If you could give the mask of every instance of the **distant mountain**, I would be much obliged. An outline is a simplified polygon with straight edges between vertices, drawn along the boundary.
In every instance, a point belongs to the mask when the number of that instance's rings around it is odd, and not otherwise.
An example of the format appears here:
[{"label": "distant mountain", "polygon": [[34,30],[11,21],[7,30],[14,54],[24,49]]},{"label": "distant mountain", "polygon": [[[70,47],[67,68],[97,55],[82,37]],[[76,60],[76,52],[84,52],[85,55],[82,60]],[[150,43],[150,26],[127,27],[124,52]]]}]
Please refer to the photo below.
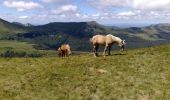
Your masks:
[{"label": "distant mountain", "polygon": [[34,26],[33,24],[27,23],[23,26],[29,27]]},{"label": "distant mountain", "polygon": [[127,28],[126,31],[130,34],[141,38],[145,40],[154,40],[152,41],[161,40],[165,40],[169,41],[170,39],[170,24],[155,24],[157,25],[152,25],[145,27],[140,28],[136,27]]},{"label": "distant mountain", "polygon": [[29,23],[24,24],[17,22],[11,22],[14,24],[18,26],[24,27],[28,27],[35,26]]},{"label": "distant mountain", "polygon": [[[63,43],[68,43],[75,46],[72,48],[75,50],[82,50],[82,49],[86,50],[89,48],[89,39],[95,34],[105,34],[112,33],[113,31],[111,28],[101,25],[94,21],[90,21],[92,22],[58,22],[50,23],[45,25],[33,26],[29,27],[29,32],[25,33],[18,34],[18,37],[20,37],[20,39],[26,40],[26,39],[31,41],[34,43],[38,44],[37,48],[44,49],[56,48],[57,47]],[[87,44],[88,46],[86,46]],[[83,44],[85,45],[82,45]]]},{"label": "distant mountain", "polygon": [[[11,23],[4,20],[0,19],[0,39],[13,39],[21,41],[25,41],[36,44],[34,48],[41,49],[54,49],[58,48],[61,44],[65,43],[69,43],[72,47],[73,50],[91,50],[91,44],[89,40],[93,35],[98,34],[112,34],[126,40],[127,46],[129,48],[134,48],[143,47],[161,44],[168,43],[170,43],[170,24],[160,24],[152,25],[145,27],[137,27],[123,28],[125,29],[120,28],[101,25],[94,21],[86,22],[55,22],[43,25],[34,26],[30,24],[25,25],[17,22]],[[8,33],[8,35],[5,34]]]},{"label": "distant mountain", "polygon": [[39,32],[43,33],[46,32],[44,33],[55,34],[60,33],[67,34],[79,37],[90,36],[92,36],[95,32],[95,34],[99,34],[103,33],[104,34],[112,32],[112,29],[99,24],[94,21],[90,21],[92,22],[57,22],[46,24],[47,25],[34,26],[30,28],[30,32]]},{"label": "distant mountain", "polygon": [[23,27],[26,26],[24,24],[17,22],[12,22],[12,24]]},{"label": "distant mountain", "polygon": [[[143,41],[143,40],[137,37],[132,37],[128,34],[124,34],[123,32],[119,32],[119,30],[118,29],[114,29],[110,27],[99,24],[97,22],[93,21],[89,22],[55,22],[44,25],[35,26],[27,27],[28,28],[28,32],[25,33],[21,33],[17,35],[18,39],[24,41],[33,42],[31,43],[39,44],[34,46],[39,49],[55,49],[59,46],[64,43],[69,43],[72,47],[73,50],[90,50],[91,46],[89,40],[93,35],[100,34],[113,34],[127,40],[127,42],[134,41]],[[129,44],[131,44],[130,42]]]}]

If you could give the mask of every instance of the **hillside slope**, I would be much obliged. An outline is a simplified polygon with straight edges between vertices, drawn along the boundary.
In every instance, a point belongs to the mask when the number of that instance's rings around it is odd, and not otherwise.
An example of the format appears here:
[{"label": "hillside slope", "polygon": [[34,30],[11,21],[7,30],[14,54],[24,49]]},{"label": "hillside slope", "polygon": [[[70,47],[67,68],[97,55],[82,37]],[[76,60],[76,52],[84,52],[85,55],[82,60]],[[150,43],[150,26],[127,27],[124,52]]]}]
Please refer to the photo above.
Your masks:
[{"label": "hillside slope", "polygon": [[170,39],[170,24],[162,23],[164,24],[157,24],[144,27],[140,28],[139,27],[135,27],[127,28],[119,31],[123,31],[127,33],[140,38],[146,40],[152,41],[156,41],[160,40],[169,41]]},{"label": "hillside slope", "polygon": [[2,19],[0,19],[0,34],[13,33],[17,33],[26,32],[25,29],[25,27],[21,25],[16,25],[18,24],[11,23]]},{"label": "hillside slope", "polygon": [[90,99],[109,100],[113,99],[118,100],[124,99],[137,100],[165,100],[170,98],[170,86],[169,88],[170,80],[170,62],[169,64],[170,56],[170,44],[165,46],[159,46],[155,47],[132,50],[127,51],[123,52],[112,52],[112,56],[103,57],[101,56],[96,58],[90,53],[72,56],[68,58],[58,58],[54,57],[42,58],[12,58],[10,59],[0,58],[0,69],[1,67],[0,76],[0,99],[12,100],[16,99],[35,100],[54,100],[58,99],[71,100],[85,100]]}]

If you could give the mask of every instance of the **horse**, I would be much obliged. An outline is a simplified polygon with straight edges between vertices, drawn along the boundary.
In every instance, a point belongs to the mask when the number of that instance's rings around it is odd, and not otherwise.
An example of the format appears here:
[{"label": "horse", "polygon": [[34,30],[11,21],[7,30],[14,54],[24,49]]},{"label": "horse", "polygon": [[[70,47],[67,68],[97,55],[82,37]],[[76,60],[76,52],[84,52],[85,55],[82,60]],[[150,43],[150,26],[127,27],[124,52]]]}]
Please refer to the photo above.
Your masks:
[{"label": "horse", "polygon": [[125,47],[125,40],[123,40],[118,37],[111,35],[113,34],[110,34],[106,35],[97,35],[93,36],[90,40],[91,43],[92,41],[93,46],[93,50],[95,58],[98,54],[97,55],[97,51],[99,47],[99,45],[105,46],[103,54],[105,56],[107,49],[108,51],[108,55],[110,55],[111,48],[113,44],[114,44],[118,45],[121,49],[123,51]]},{"label": "horse", "polygon": [[58,48],[57,52],[58,50],[58,56],[61,57],[65,57],[71,54],[71,50],[69,44],[63,44]]}]

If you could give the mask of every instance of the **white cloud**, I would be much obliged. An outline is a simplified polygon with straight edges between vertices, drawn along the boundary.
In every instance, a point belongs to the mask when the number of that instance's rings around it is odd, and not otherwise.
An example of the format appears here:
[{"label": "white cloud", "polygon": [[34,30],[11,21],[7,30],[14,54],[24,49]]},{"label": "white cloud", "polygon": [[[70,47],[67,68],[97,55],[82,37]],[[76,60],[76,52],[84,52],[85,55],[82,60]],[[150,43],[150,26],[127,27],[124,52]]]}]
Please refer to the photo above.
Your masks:
[{"label": "white cloud", "polygon": [[4,1],[3,3],[6,7],[13,8],[17,9],[18,11],[22,11],[31,9],[40,8],[43,6],[39,4],[34,2],[30,2],[18,1]]},{"label": "white cloud", "polygon": [[55,2],[57,0],[42,0],[42,2],[48,3]]},{"label": "white cloud", "polygon": [[76,13],[75,16],[77,17],[81,17],[81,14],[80,13]]},{"label": "white cloud", "polygon": [[159,19],[163,20],[170,19],[170,17],[168,17],[170,14],[170,0],[94,0],[88,0],[89,5],[93,8],[97,8],[97,10],[101,12],[101,15],[97,18],[103,19],[107,19],[114,20],[118,19],[129,20],[155,20]]},{"label": "white cloud", "polygon": [[[100,7],[113,6],[117,7],[118,6],[126,6],[129,2],[129,0],[94,0],[96,1],[92,0],[88,0],[89,4],[99,5]],[[132,1],[133,0],[131,0],[131,1]]]},{"label": "white cloud", "polygon": [[93,17],[99,17],[101,15],[98,13],[96,14],[92,14]]},{"label": "white cloud", "polygon": [[67,16],[65,14],[61,14],[63,15],[60,15],[60,17],[64,17],[63,18]]},{"label": "white cloud", "polygon": [[104,7],[112,6],[113,7],[123,7],[131,9],[146,10],[170,10],[170,0],[94,0],[96,1],[92,0],[88,0],[89,3],[96,6],[101,8]]},{"label": "white cloud", "polygon": [[170,0],[134,0],[133,3],[133,7],[134,9],[149,10],[166,10],[170,9]]},{"label": "white cloud", "polygon": [[82,15],[82,18],[85,19],[89,18],[89,16],[87,15]]},{"label": "white cloud", "polygon": [[42,2],[47,3],[55,3],[53,2],[60,3],[66,3],[68,1],[64,0],[41,0]]},{"label": "white cloud", "polygon": [[131,11],[126,11],[128,12],[121,12],[116,15],[120,16],[132,16],[137,15],[135,13]]},{"label": "white cloud", "polygon": [[[35,2],[36,0],[3,0],[4,2],[3,3],[6,7],[18,9],[16,10],[21,11],[32,9],[39,8],[44,8],[37,11],[34,10],[29,16],[23,16],[26,14],[23,12],[19,12],[15,13],[15,20],[26,21],[43,23],[55,21],[89,21],[93,20],[98,21],[103,21],[103,22],[107,20],[109,22],[117,20],[120,21],[127,21],[132,20],[130,21],[139,20],[145,21],[148,20],[165,20],[169,19],[170,21],[170,0],[118,0],[87,0],[89,4],[89,6],[87,3],[87,6],[83,4],[83,8],[79,9],[77,5],[72,3],[71,0],[38,0]],[[14,20],[14,17],[10,17],[9,20]],[[100,9],[98,9],[94,8],[96,7]],[[56,9],[53,8],[56,7]],[[47,6],[46,8],[44,7]],[[6,17],[1,17],[4,18]]]},{"label": "white cloud", "polygon": [[17,18],[22,19],[27,19],[29,17],[27,16],[20,16]]},{"label": "white cloud", "polygon": [[55,10],[52,10],[53,13],[56,14],[71,13],[74,14],[72,13],[77,13],[78,11],[78,10],[77,6],[71,5],[64,5]]}]

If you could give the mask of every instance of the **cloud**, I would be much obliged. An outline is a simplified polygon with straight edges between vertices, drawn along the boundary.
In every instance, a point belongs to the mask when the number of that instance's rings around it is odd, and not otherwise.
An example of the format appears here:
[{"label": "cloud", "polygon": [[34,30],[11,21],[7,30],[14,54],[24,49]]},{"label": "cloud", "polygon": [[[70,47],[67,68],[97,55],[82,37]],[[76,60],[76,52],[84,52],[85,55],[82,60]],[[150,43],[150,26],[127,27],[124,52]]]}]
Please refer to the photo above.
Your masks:
[{"label": "cloud", "polygon": [[136,14],[135,13],[131,11],[126,11],[128,12],[121,12],[116,15],[120,16],[135,16]]},{"label": "cloud", "polygon": [[17,18],[22,19],[26,19],[30,17],[26,16],[20,16]]},{"label": "cloud", "polygon": [[87,0],[88,4],[94,9],[95,9],[101,13],[99,17],[96,17],[101,20],[103,19],[114,20],[120,19],[125,20],[165,20],[170,19],[169,14],[170,16],[170,0],[94,0]]},{"label": "cloud", "polygon": [[49,3],[55,2],[57,0],[41,0],[42,2]]},{"label": "cloud", "polygon": [[[97,4],[97,8],[99,5],[102,9],[102,7],[113,6],[117,7],[120,6],[125,6],[127,4],[127,0],[95,0],[96,1],[92,0],[88,0],[88,3],[91,5],[95,5],[96,6]],[[123,1],[123,3],[121,2]]]},{"label": "cloud", "polygon": [[68,1],[64,0],[41,0],[42,2],[47,3],[55,3],[53,2],[60,3],[66,3]]},{"label": "cloud", "polygon": [[94,0],[96,1],[92,0],[88,0],[89,4],[92,5],[102,8],[103,7],[122,7],[131,9],[146,10],[170,10],[170,0]]},{"label": "cloud", "polygon": [[132,8],[136,9],[145,10],[169,10],[170,8],[170,0],[133,0],[132,4]]},{"label": "cloud", "polygon": [[[128,21],[132,21],[139,20],[143,21],[158,20],[163,20],[165,21],[170,20],[170,0],[88,0],[81,2],[84,3],[88,3],[86,4],[82,4],[78,5],[77,3],[79,3],[77,1],[67,0],[3,0],[3,5],[7,6],[5,7],[14,8],[18,10],[16,11],[30,10],[30,11],[32,13],[27,14],[30,16],[25,16],[25,12],[19,12],[13,13],[13,10],[11,10],[13,16],[8,18],[10,20],[18,20],[24,22],[24,21],[36,23],[46,23],[56,21],[92,21],[92,20],[101,22],[105,22],[106,21],[110,23],[116,21],[121,21],[119,22]],[[1,12],[2,19],[3,18],[7,18],[5,17],[7,16],[3,17]],[[42,8],[43,6],[43,9],[36,9],[37,8]],[[3,13],[8,13],[9,15],[9,12],[5,12]],[[33,9],[35,10],[31,10],[29,9]]]},{"label": "cloud", "polygon": [[20,1],[4,1],[3,3],[6,7],[18,9],[16,10],[21,11],[32,9],[38,8],[42,8],[42,5],[39,4],[34,2],[30,2]]},{"label": "cloud", "polygon": [[78,10],[77,6],[73,5],[64,5],[54,10],[52,10],[52,13],[57,14],[63,14],[64,13],[69,14],[73,14],[78,12]]}]

